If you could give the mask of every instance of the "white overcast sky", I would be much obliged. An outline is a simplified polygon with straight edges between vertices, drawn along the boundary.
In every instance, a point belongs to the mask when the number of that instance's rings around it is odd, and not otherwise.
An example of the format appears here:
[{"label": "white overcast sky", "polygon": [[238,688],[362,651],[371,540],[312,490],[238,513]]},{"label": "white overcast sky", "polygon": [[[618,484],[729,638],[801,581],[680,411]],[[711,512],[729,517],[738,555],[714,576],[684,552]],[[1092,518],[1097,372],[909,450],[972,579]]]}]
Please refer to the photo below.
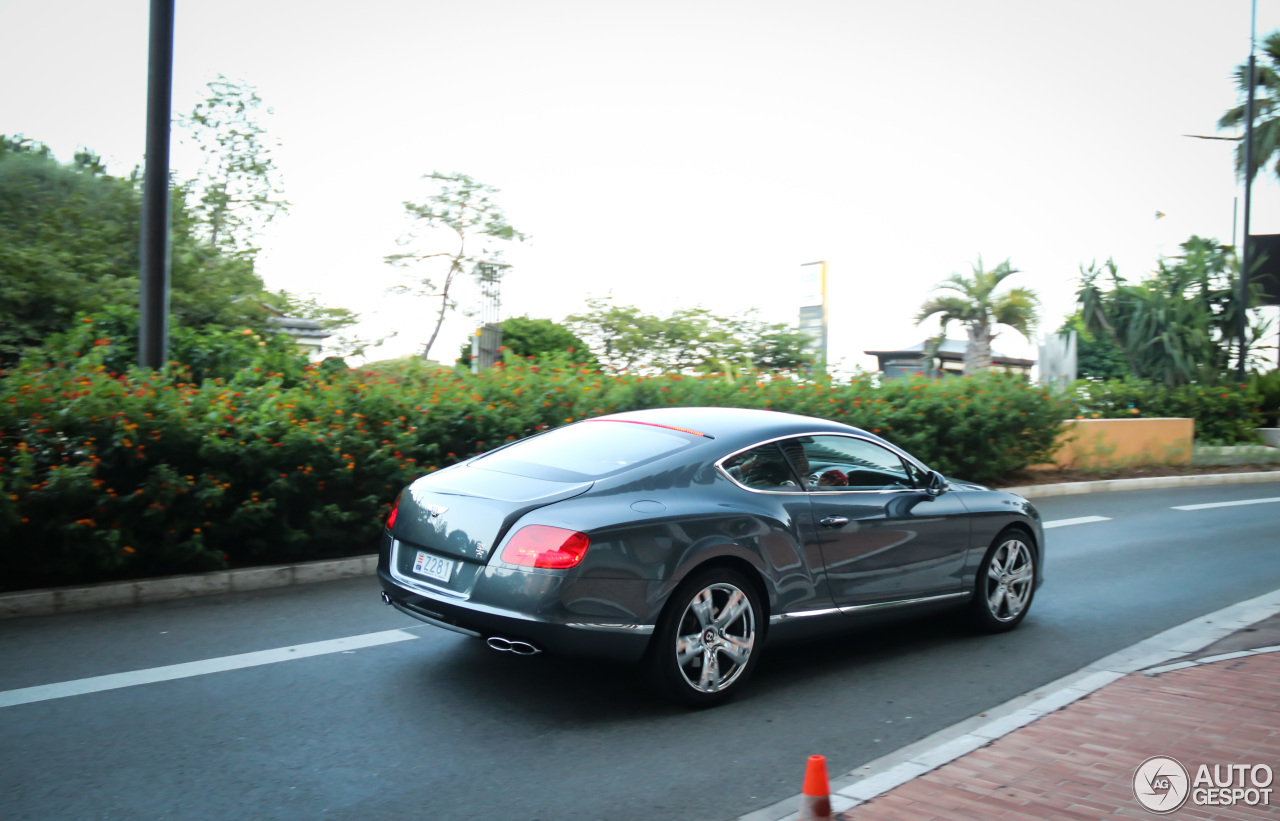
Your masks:
[{"label": "white overcast sky", "polygon": [[[1123,274],[1139,276],[1193,233],[1231,242],[1234,182],[1229,143],[1189,139],[1183,134],[1215,134],[1215,119],[1237,100],[1230,73],[1248,54],[1249,0],[1078,0],[1066,4],[1013,0],[794,0],[784,1],[370,0],[358,4],[309,0],[177,0],[174,112],[188,112],[217,73],[253,84],[275,113],[267,119],[292,212],[268,231],[259,268],[269,287],[305,292],[364,313],[371,334],[400,333],[373,358],[404,354],[429,337],[433,305],[384,293],[400,276],[382,261],[404,229],[401,202],[415,195],[426,171],[460,171],[498,188],[510,221],[533,239],[510,253],[503,314],[562,319],[598,295],[658,313],[699,304],[725,314],[755,308],[770,320],[795,322],[800,264],[828,260],[832,359],[874,368],[862,350],[909,346],[935,330],[915,327],[912,316],[936,282],[982,258],[990,265],[1009,257],[1023,273],[1009,281],[1039,291],[1049,331],[1072,309],[1080,264],[1115,257]],[[0,0],[0,132],[43,140],[65,161],[81,145],[103,154],[111,173],[124,174],[144,157],[147,3],[143,0]],[[1270,181],[1256,186],[1253,233],[1280,233],[1280,187]],[[448,324],[432,356],[449,360],[475,324],[461,316]],[[1280,26],[1280,1],[1259,0],[1258,40]],[[1034,357],[1033,347],[1010,330],[994,346],[1011,355]],[[182,176],[191,152],[176,146],[177,173]]]}]

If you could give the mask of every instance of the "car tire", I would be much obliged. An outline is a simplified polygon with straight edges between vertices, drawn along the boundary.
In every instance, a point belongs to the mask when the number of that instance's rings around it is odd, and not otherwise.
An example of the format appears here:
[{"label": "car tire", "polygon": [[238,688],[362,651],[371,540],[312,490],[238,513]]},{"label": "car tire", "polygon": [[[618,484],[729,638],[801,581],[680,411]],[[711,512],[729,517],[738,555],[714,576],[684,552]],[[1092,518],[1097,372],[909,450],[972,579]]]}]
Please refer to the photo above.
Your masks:
[{"label": "car tire", "polygon": [[974,624],[983,632],[996,633],[1012,630],[1025,618],[1034,597],[1038,568],[1039,555],[1032,537],[1021,529],[1009,528],[999,534],[985,555],[978,569],[971,606]]},{"label": "car tire", "polygon": [[671,699],[690,707],[705,708],[722,702],[741,689],[756,666],[763,638],[764,612],[755,586],[741,573],[728,567],[710,567],[696,572],[679,585],[669,599],[656,627],[646,660],[650,676],[659,691]]}]

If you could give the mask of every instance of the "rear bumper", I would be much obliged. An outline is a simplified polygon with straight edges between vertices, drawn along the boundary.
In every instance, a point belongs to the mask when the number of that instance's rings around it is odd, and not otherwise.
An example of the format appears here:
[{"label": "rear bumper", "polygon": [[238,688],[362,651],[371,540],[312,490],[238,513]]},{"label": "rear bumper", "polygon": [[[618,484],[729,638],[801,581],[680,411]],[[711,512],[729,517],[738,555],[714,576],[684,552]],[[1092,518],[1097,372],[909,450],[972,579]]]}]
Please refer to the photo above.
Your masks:
[{"label": "rear bumper", "polygon": [[432,625],[479,638],[499,637],[527,642],[554,654],[595,657],[625,662],[638,662],[647,648],[653,625],[619,624],[603,622],[559,622],[536,618],[522,613],[479,606],[467,602],[453,601],[402,588],[387,573],[379,572],[380,581],[392,604],[400,611]]},{"label": "rear bumper", "polygon": [[[437,627],[479,638],[499,637],[527,642],[553,654],[594,657],[625,662],[641,660],[654,628],[651,620],[633,615],[644,610],[652,583],[644,580],[618,579],[584,579],[490,567],[481,572],[468,596],[433,590],[426,584],[407,584],[390,572],[390,542],[385,538],[378,568],[379,581],[391,604],[406,614]],[[609,595],[602,597],[605,588]]]}]

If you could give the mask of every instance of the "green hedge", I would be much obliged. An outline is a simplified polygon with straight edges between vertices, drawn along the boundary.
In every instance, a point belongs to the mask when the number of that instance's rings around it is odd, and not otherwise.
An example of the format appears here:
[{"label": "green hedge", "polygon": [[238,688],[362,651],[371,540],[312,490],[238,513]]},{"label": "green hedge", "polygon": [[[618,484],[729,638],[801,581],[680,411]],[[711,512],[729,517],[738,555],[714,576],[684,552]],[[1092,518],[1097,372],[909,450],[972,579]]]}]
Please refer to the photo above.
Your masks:
[{"label": "green hedge", "polygon": [[1077,402],[1076,416],[1084,418],[1194,418],[1196,442],[1229,444],[1257,442],[1256,428],[1261,426],[1263,420],[1260,409],[1262,398],[1249,384],[1232,384],[1210,387],[1195,385],[1185,385],[1171,388],[1160,383],[1129,379],[1092,382],[1084,381],[1076,383],[1072,398]]},{"label": "green hedge", "polygon": [[407,482],[505,442],[553,426],[609,412],[675,405],[708,405],[768,408],[840,420],[879,433],[947,474],[982,481],[1047,458],[1058,422],[1070,410],[1039,389],[999,375],[943,380],[895,380],[877,388],[869,379],[805,384],[790,378],[605,375],[564,362],[538,366],[516,361],[475,376],[423,366],[387,376],[370,369],[329,373],[289,356],[287,341],[224,330],[183,343],[208,349],[200,381],[189,367],[153,374],[121,369],[116,342],[92,320],[49,351],[0,376],[0,589],[15,589],[350,555],[371,551],[389,503]]}]

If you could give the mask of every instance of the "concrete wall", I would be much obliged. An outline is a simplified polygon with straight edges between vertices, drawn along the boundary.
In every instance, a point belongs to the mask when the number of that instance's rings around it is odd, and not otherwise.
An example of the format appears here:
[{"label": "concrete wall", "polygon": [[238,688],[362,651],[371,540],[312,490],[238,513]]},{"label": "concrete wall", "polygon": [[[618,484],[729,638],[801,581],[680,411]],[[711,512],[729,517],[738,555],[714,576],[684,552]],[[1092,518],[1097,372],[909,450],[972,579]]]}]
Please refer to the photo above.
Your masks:
[{"label": "concrete wall", "polygon": [[1032,469],[1087,468],[1157,464],[1181,465],[1190,463],[1194,438],[1194,420],[1189,418],[1137,418],[1133,419],[1081,419],[1064,421],[1058,440],[1061,445],[1055,454],[1053,464],[1032,465]]}]

